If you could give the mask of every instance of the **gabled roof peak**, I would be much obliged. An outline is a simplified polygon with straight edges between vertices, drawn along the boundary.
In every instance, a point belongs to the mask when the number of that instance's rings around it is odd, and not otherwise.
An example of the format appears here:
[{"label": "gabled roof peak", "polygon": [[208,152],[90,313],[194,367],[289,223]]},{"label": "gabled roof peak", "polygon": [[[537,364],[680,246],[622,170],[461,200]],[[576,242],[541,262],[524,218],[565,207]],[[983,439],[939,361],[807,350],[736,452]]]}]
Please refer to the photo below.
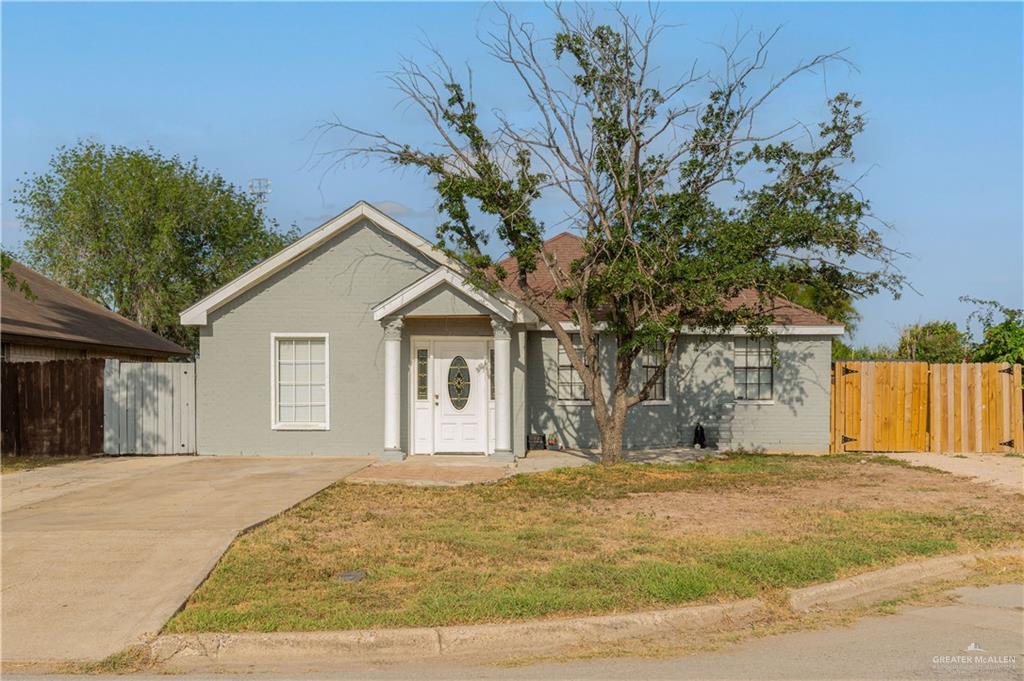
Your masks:
[{"label": "gabled roof peak", "polygon": [[193,305],[180,314],[181,324],[201,326],[207,323],[208,314],[303,256],[334,236],[366,218],[396,238],[402,241],[440,265],[452,266],[451,260],[431,243],[366,201],[360,200],[347,209],[301,237],[291,244]]}]

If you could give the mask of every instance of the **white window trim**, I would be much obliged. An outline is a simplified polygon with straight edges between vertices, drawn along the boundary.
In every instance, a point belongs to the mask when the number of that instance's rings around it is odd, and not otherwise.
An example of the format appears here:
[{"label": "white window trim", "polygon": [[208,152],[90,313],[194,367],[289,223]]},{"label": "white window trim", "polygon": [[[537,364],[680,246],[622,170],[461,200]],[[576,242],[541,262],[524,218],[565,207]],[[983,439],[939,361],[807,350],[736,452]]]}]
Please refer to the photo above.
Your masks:
[{"label": "white window trim", "polygon": [[[559,388],[559,379],[560,371],[562,366],[559,361],[560,355],[565,351],[560,342],[556,337],[556,366],[555,387],[556,405],[561,406],[592,406],[592,400],[588,399],[566,399],[558,398]],[[580,347],[576,350],[582,354],[582,341]],[[570,335],[579,335],[577,332]],[[574,372],[575,367],[570,366]],[[580,379],[582,383],[582,377]]]},{"label": "white window trim", "polygon": [[[772,397],[767,399],[743,399],[736,396],[735,371],[736,338],[732,340],[733,354],[733,378],[734,382],[733,389],[733,404],[740,405],[770,405],[775,404],[775,389],[776,379],[775,352],[776,349],[773,343],[772,350],[772,360],[770,368],[772,372],[771,386],[772,390]],[[738,336],[748,341],[750,340],[749,336]],[[758,365],[758,369],[763,368]]]},{"label": "white window trim", "polygon": [[[331,399],[330,384],[330,350],[329,333],[310,333],[306,332],[288,333],[271,333],[270,346],[271,378],[271,429],[283,431],[330,431],[330,403]],[[278,340],[300,340],[303,339],[324,339],[325,403],[325,422],[295,423],[282,423],[278,421],[277,396]]]},{"label": "white window trim", "polygon": [[[673,404],[668,395],[669,381],[669,371],[675,358],[673,354],[666,366],[662,376],[664,398],[660,399],[650,399],[641,401],[638,405],[649,406],[665,406]],[[643,351],[639,356],[640,362],[640,370],[643,375],[641,378],[641,387],[646,381],[646,368],[653,365],[648,365],[644,363]]]},{"label": "white window trim", "polygon": [[556,402],[559,407],[591,407],[595,403],[588,399],[558,399]]}]

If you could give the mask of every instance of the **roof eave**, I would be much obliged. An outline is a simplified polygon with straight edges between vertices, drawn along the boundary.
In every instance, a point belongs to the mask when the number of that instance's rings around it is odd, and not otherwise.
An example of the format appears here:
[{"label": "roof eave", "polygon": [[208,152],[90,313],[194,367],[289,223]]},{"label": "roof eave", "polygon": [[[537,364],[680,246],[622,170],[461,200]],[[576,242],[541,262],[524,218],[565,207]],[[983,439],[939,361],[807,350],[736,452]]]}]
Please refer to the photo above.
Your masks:
[{"label": "roof eave", "polygon": [[127,345],[98,341],[92,341],[83,339],[61,338],[28,334],[3,332],[0,337],[4,343],[10,343],[74,349],[88,349],[96,351],[110,351],[125,354],[145,356],[177,356],[184,357],[192,355],[191,351],[170,341],[166,341],[177,349],[147,347],[135,345]]},{"label": "roof eave", "polygon": [[180,313],[181,324],[188,326],[202,326],[207,324],[209,313],[286,267],[332,237],[350,227],[363,218],[368,219],[392,235],[441,265],[454,266],[450,259],[428,241],[367,202],[360,201],[238,277]]}]

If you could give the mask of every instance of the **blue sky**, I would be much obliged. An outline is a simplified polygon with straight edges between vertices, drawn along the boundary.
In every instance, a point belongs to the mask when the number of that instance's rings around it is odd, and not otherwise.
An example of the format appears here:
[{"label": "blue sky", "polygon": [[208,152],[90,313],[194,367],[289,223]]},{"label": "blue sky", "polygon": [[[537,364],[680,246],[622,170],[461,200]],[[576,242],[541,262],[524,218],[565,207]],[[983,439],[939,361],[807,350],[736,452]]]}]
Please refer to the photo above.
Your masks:
[{"label": "blue sky", "polygon": [[[506,70],[490,61],[475,37],[496,19],[492,6],[472,4],[232,4],[186,3],[32,4],[2,3],[2,221],[4,246],[16,248],[24,237],[9,199],[18,176],[43,171],[55,147],[83,138],[132,146],[152,145],[165,153],[193,157],[241,186],[253,177],[269,177],[274,185],[268,211],[283,224],[297,224],[304,232],[361,198],[376,203],[428,238],[437,221],[430,185],[421,175],[391,171],[374,164],[353,164],[325,173],[314,153],[345,142],[340,136],[316,143],[316,125],[334,115],[414,141],[426,140],[426,127],[404,107],[382,76],[404,55],[423,59],[425,36],[457,64],[470,63],[476,74],[476,93],[483,104],[521,113],[526,109]],[[656,53],[665,72],[699,57],[709,68],[716,65],[711,43],[729,40],[738,26],[762,31],[783,26],[771,52],[771,70],[778,74],[802,57],[843,48],[858,69],[835,67],[787,87],[767,114],[769,122],[819,121],[826,95],[846,89],[862,100],[870,125],[858,144],[859,170],[871,169],[861,186],[878,214],[894,225],[889,244],[912,254],[901,266],[914,288],[897,301],[882,295],[857,304],[864,317],[855,340],[862,343],[893,342],[901,325],[943,317],[962,322],[971,309],[956,300],[963,293],[1024,308],[1024,209],[1022,161],[1022,6],[1018,4],[662,4],[666,21],[675,25]],[[515,12],[544,26],[548,23],[542,6],[513,5]]]}]

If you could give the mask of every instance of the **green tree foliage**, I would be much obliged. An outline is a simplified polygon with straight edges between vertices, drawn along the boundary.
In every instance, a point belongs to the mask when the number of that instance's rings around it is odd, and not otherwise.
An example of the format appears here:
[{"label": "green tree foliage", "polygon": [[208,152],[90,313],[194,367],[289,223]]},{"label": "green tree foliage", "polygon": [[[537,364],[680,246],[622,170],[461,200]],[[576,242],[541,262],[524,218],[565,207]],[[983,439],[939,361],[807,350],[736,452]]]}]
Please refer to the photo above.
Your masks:
[{"label": "green tree foliage", "polygon": [[[981,300],[964,296],[960,301],[976,304],[979,308],[969,316],[969,320],[979,321],[982,327],[982,339],[974,348],[972,358],[975,362],[997,362],[1024,363],[1024,310],[1006,307],[993,300]],[[1002,317],[1001,321],[997,320],[997,315]]]},{"label": "green tree foliage", "polygon": [[27,282],[18,278],[11,269],[13,258],[6,250],[0,250],[0,277],[5,285],[10,289],[18,292],[30,300],[35,300],[36,296]]},{"label": "green tree foliage", "polygon": [[971,356],[971,349],[969,335],[959,329],[955,322],[947,321],[934,321],[926,323],[908,326],[903,329],[897,348],[897,358],[935,363],[953,363],[965,361]]},{"label": "green tree foliage", "polygon": [[[656,15],[642,21],[618,9],[607,23],[585,4],[569,10],[554,4],[555,35],[543,36],[502,8],[503,24],[485,39],[492,55],[510,70],[506,89],[516,88],[528,104],[509,116],[473,99],[471,76],[458,77],[439,53],[435,69],[410,60],[391,76],[392,82],[434,130],[436,144],[421,146],[336,123],[358,140],[338,152],[340,158],[375,156],[400,167],[418,168],[432,178],[445,218],[437,230],[442,245],[479,285],[497,289],[515,280],[523,303],[551,328],[588,390],[606,463],[620,459],[627,411],[647,398],[675,351],[679,331],[686,326],[717,332],[739,324],[760,335],[767,332],[775,299],[795,286],[812,288],[827,304],[888,289],[896,294],[902,283],[867,201],[842,169],[854,160],[853,141],[865,129],[857,100],[842,92],[827,102],[826,120],[815,126],[769,129],[754,115],[791,80],[842,60],[839,54],[818,55],[772,77],[766,73],[768,47],[775,35],[759,36],[750,50],[743,41],[723,48],[724,62],[714,69],[655,63],[662,30]],[[537,216],[538,203],[549,199],[569,207],[565,223],[585,241],[585,254],[573,262],[561,262],[540,247],[547,228]],[[597,362],[599,322],[616,345],[613,377],[606,387]],[[658,367],[645,382],[632,376],[637,355],[659,340],[665,349]],[[551,272],[558,288],[554,297],[532,287],[527,275],[540,267]],[[579,330],[582,352],[577,351],[558,314],[566,307]],[[516,258],[515,272],[504,272],[488,255],[497,249]],[[753,302],[735,305],[736,295],[748,288],[758,293]],[[500,248],[486,248],[492,238]]]},{"label": "green tree foliage", "polygon": [[847,361],[870,360],[890,360],[898,358],[898,351],[885,345],[872,346],[851,346],[838,339],[834,339],[832,346],[832,360]]},{"label": "green tree foliage", "polygon": [[197,162],[165,157],[152,148],[140,150],[81,141],[73,147],[61,147],[52,158],[47,172],[19,180],[13,199],[29,238],[24,247],[30,265],[61,283],[97,301],[165,337],[195,349],[197,344],[196,330],[183,327],[177,321],[182,310],[283,247],[297,236],[295,230],[282,233],[273,221],[268,221],[252,197],[225,181],[220,175],[200,168]]},{"label": "green tree foliage", "polygon": [[784,296],[791,301],[819,313],[831,320],[843,324],[846,328],[847,334],[852,334],[856,329],[861,317],[854,305],[853,297],[844,291],[825,290],[805,284],[793,283],[784,287]]}]

